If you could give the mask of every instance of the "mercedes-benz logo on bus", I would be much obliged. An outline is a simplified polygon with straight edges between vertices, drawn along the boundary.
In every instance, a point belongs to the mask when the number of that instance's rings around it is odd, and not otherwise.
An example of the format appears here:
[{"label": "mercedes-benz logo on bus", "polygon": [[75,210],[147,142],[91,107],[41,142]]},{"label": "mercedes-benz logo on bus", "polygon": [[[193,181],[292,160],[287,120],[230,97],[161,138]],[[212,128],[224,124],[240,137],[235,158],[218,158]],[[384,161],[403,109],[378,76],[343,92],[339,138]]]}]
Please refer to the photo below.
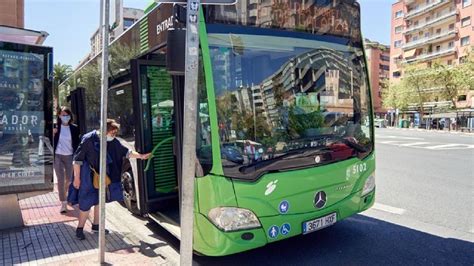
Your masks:
[{"label": "mercedes-benz logo on bus", "polygon": [[322,208],[326,205],[327,199],[326,193],[324,191],[320,191],[316,193],[314,200],[314,204],[315,208],[321,209]]}]

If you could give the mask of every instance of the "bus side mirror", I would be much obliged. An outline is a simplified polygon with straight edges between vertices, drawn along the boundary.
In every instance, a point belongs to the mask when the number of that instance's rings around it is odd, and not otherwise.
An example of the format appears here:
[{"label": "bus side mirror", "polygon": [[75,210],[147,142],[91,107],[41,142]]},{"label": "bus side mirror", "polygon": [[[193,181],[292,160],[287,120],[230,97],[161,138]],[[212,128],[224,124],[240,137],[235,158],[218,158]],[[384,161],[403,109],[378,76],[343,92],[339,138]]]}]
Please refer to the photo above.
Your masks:
[{"label": "bus side mirror", "polygon": [[167,40],[166,63],[167,71],[172,75],[184,75],[185,69],[185,53],[186,33],[186,29],[168,29]]}]

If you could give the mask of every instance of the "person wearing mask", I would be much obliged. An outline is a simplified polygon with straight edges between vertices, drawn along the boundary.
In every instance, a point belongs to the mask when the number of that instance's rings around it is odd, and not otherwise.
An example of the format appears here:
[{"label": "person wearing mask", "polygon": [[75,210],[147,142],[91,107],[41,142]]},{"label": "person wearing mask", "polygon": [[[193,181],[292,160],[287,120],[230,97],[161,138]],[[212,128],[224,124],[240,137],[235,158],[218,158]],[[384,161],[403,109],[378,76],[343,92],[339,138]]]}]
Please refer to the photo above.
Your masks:
[{"label": "person wearing mask", "polygon": [[255,162],[255,156],[256,152],[255,148],[253,144],[251,144],[249,140],[246,140],[245,142],[244,153],[247,157],[248,159],[248,163],[251,164]]},{"label": "person wearing mask", "polygon": [[67,213],[67,203],[66,198],[67,188],[70,183],[72,175],[72,167],[73,155],[79,144],[80,140],[80,135],[78,126],[73,124],[72,113],[67,107],[61,107],[59,113],[56,126],[53,130],[54,140],[53,144],[54,154],[54,160],[53,164],[57,179],[59,198],[61,204],[60,213]]},{"label": "person wearing mask", "polygon": [[[78,148],[73,157],[73,170],[74,174],[73,181],[68,200],[73,205],[78,204],[80,212],[78,226],[76,230],[76,237],[81,240],[86,239],[83,230],[86,222],[89,216],[90,209],[94,206],[94,213],[92,225],[92,232],[98,232],[99,228],[99,190],[93,185],[93,172],[100,173],[99,165],[100,145],[100,132],[95,130],[84,135]],[[149,158],[151,154],[141,154],[131,150],[125,146],[116,137],[121,126],[113,119],[107,119],[107,144],[106,167],[106,172],[110,182],[107,187],[107,202],[118,201],[123,201],[123,194],[121,180],[121,171],[124,158],[133,158],[145,160]]]}]

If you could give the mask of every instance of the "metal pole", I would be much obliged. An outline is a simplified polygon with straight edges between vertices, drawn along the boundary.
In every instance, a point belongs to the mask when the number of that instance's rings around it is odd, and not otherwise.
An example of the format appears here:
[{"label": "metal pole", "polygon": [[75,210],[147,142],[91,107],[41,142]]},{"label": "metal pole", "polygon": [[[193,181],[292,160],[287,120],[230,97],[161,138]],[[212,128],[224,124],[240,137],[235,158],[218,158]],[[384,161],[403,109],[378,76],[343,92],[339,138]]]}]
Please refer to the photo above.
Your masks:
[{"label": "metal pole", "polygon": [[100,135],[100,160],[99,158],[100,171],[99,205],[100,209],[99,216],[99,260],[101,264],[105,264],[105,214],[106,192],[106,159],[107,145],[106,141],[107,125],[107,100],[108,78],[108,50],[109,28],[109,14],[110,4],[109,0],[101,0],[101,14],[102,22],[101,20],[102,30],[102,54],[101,67],[102,71],[101,80],[102,84],[101,89],[101,112]]},{"label": "metal pole", "polygon": [[353,99],[354,95],[354,84],[353,75],[353,71],[351,68],[351,96]]},{"label": "metal pole", "polygon": [[198,20],[200,0],[187,0],[187,17],[185,63],[185,80],[184,103],[184,126],[188,129],[184,131],[183,138],[182,179],[181,200],[181,218],[180,223],[181,231],[180,254],[180,265],[192,265],[193,247],[194,205],[194,188],[196,157],[196,122],[198,114],[197,106],[198,62],[199,41],[198,28]]},{"label": "metal pole", "polygon": [[257,135],[256,120],[256,111],[255,98],[253,90],[253,82],[252,84],[251,91],[252,97],[253,109],[253,113],[254,129],[254,141],[257,142],[256,133]]}]

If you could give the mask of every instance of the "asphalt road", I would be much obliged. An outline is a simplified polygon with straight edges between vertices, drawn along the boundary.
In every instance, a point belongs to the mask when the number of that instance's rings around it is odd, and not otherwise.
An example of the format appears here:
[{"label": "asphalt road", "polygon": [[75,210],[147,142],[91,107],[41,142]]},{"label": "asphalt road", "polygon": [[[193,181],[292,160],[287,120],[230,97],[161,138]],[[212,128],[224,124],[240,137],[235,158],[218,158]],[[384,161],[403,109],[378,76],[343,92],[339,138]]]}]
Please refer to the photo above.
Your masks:
[{"label": "asphalt road", "polygon": [[403,216],[412,218],[426,223],[433,224],[463,232],[474,233],[474,135],[456,135],[443,133],[410,131],[387,129],[376,130],[377,166],[377,202],[405,210]]},{"label": "asphalt road", "polygon": [[[435,132],[421,132],[412,130],[376,129],[376,149],[377,159],[376,182],[377,186],[376,203],[372,209],[339,222],[333,226],[311,234],[277,242],[255,250],[225,257],[216,258],[195,256],[195,265],[474,265],[474,135],[469,136]],[[166,237],[175,249],[179,249],[179,242]],[[159,235],[163,236],[163,231],[153,225]]]}]

